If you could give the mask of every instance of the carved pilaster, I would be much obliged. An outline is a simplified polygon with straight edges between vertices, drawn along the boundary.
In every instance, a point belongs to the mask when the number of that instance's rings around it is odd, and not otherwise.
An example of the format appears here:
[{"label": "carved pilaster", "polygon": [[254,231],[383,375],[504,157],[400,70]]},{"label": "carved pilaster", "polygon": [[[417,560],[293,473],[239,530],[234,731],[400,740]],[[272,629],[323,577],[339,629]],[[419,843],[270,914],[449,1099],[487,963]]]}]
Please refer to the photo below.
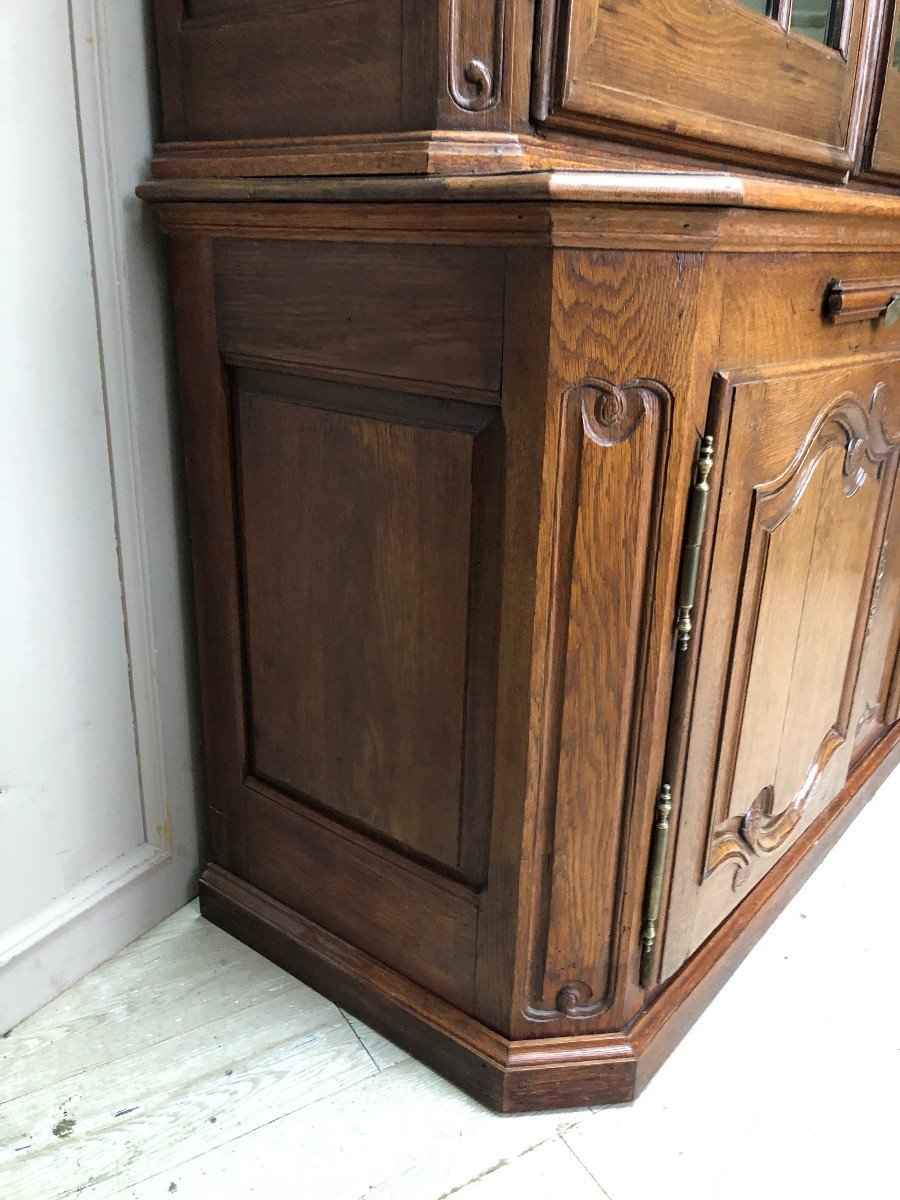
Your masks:
[{"label": "carved pilaster", "polygon": [[503,33],[505,2],[501,0],[448,0],[450,23],[448,78],[448,90],[454,102],[459,108],[472,112],[481,112],[495,106],[500,96],[504,56]]},{"label": "carved pilaster", "polygon": [[[527,1017],[540,1021],[592,1018],[608,1008],[614,985],[614,960],[604,957],[612,943],[614,915],[621,901],[623,843],[608,831],[595,846],[590,842],[596,831],[620,829],[634,789],[631,770],[639,728],[638,699],[645,662],[664,479],[669,447],[672,397],[665,385],[650,379],[635,379],[621,385],[586,376],[563,392],[557,436],[555,482],[550,539],[550,590],[545,641],[538,812],[547,869],[535,900],[532,972]],[[582,626],[603,619],[603,635],[589,647],[581,641]],[[610,578],[627,581],[614,598],[607,589]]]}]

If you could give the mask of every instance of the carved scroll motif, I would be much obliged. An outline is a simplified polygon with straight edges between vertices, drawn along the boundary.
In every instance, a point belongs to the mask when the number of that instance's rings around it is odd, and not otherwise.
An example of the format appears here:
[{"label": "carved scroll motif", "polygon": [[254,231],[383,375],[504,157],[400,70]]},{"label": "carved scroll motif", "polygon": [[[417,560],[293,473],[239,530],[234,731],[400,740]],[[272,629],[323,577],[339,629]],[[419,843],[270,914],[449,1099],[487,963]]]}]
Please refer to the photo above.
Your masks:
[{"label": "carved scroll motif", "polygon": [[455,104],[462,109],[472,112],[482,112],[494,106],[499,99],[503,66],[504,18],[505,0],[494,0],[491,18],[487,19],[486,9],[491,7],[491,0],[450,0],[450,39],[448,73],[448,90]]},{"label": "carved scroll motif", "polygon": [[[624,539],[635,562],[633,585],[639,598],[652,594],[663,479],[668,452],[672,397],[666,386],[654,380],[638,378],[619,385],[589,375],[567,388],[563,395],[557,439],[557,464],[550,547],[550,599],[547,622],[540,765],[537,814],[548,862],[553,858],[560,780],[561,742],[566,681],[575,530],[578,519],[583,450],[591,443],[606,448],[626,443],[645,422],[649,426],[639,464],[633,466],[641,481],[634,494],[634,512],[608,512],[607,519],[616,522],[616,536]],[[614,984],[612,965],[604,978],[591,978],[592,961],[584,963],[585,978],[566,979],[553,993],[547,976],[548,948],[551,937],[554,881],[552,871],[546,874],[535,898],[531,999],[524,1011],[531,1020],[587,1019],[606,1010]],[[627,723],[627,746],[621,750],[631,762],[639,723],[637,706],[641,688],[636,686]],[[642,669],[650,605],[641,607],[642,636],[637,640],[637,679]],[[621,803],[626,804],[634,783],[629,777]],[[550,1007],[546,1002],[547,993],[555,996]],[[598,742],[605,731],[597,729]]]},{"label": "carved scroll motif", "polygon": [[[769,536],[795,511],[822,457],[829,448],[844,448],[843,492],[849,499],[869,480],[878,481],[883,463],[900,444],[900,436],[891,439],[884,426],[887,385],[877,384],[866,405],[854,396],[845,396],[822,410],[787,469],[776,479],[755,489],[754,505],[763,539],[756,543],[764,559]],[[774,783],[763,788],[743,815],[727,818],[715,827],[710,844],[706,875],[729,863],[734,865],[733,890],[737,891],[747,882],[754,861],[777,852],[796,830],[816,797],[818,786],[833,756],[846,743],[846,712],[825,735],[802,784],[790,803],[778,812]],[[878,581],[873,585],[877,599]],[[760,604],[761,590],[755,601]]]}]

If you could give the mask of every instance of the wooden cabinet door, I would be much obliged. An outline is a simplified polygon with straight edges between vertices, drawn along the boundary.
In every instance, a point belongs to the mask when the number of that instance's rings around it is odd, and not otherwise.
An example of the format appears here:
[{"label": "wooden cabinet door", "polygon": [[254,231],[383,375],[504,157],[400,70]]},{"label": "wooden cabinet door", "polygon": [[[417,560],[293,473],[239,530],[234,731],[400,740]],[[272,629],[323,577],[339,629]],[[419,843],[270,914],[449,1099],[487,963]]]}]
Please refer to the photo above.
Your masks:
[{"label": "wooden cabinet door", "polygon": [[535,99],[536,119],[633,143],[767,165],[802,164],[840,175],[852,165],[852,114],[863,27],[864,0],[687,0],[673,6],[655,0],[544,0],[541,30],[541,60]]},{"label": "wooden cabinet door", "polygon": [[858,685],[900,453],[900,362],[880,358],[819,367],[775,368],[752,376],[744,374],[719,378],[711,428],[715,441],[711,516],[707,531],[707,583],[695,637],[696,677],[681,785],[682,800],[663,962],[663,974],[670,974],[729,913],[841,790],[851,763],[857,726],[869,696]]},{"label": "wooden cabinet door", "polygon": [[856,723],[852,732],[855,740],[854,761],[861,759],[900,717],[900,486],[895,482],[893,498],[877,567],[857,688]]},{"label": "wooden cabinet door", "polygon": [[868,134],[863,159],[864,173],[891,180],[900,178],[900,31],[898,27],[900,9],[895,0],[883,0],[880,35],[880,49],[873,92]]}]

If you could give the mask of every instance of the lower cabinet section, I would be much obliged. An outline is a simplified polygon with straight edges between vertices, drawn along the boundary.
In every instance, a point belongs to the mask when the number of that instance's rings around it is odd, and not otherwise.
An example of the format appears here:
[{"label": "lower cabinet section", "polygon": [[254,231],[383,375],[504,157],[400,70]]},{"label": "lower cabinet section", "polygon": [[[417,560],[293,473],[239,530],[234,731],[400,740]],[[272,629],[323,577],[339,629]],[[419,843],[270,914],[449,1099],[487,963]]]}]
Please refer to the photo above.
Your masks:
[{"label": "lower cabinet section", "polygon": [[[804,216],[802,254],[795,222],[759,212],[734,224],[727,210],[498,202],[221,204],[158,204],[172,254],[194,561],[213,859],[203,881],[202,911],[497,1108],[523,1110],[631,1099],[900,756],[900,498],[900,335],[879,318],[900,273],[900,235],[886,222]],[[865,281],[864,315],[832,320],[826,298],[833,280]]]}]

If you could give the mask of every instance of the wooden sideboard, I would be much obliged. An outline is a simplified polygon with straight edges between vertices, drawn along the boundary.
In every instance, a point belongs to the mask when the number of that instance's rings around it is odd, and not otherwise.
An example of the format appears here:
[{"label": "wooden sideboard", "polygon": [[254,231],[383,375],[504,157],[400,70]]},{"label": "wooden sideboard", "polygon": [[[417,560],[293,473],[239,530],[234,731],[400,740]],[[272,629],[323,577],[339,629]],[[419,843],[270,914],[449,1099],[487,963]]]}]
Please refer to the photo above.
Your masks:
[{"label": "wooden sideboard", "polygon": [[847,4],[685,3],[677,30],[649,0],[542,3],[520,3],[267,0],[157,0],[166,135],[144,187],[170,243],[194,565],[212,853],[201,887],[202,911],[496,1108],[513,1111],[630,1100],[900,757],[900,199],[893,194],[893,5]]}]

